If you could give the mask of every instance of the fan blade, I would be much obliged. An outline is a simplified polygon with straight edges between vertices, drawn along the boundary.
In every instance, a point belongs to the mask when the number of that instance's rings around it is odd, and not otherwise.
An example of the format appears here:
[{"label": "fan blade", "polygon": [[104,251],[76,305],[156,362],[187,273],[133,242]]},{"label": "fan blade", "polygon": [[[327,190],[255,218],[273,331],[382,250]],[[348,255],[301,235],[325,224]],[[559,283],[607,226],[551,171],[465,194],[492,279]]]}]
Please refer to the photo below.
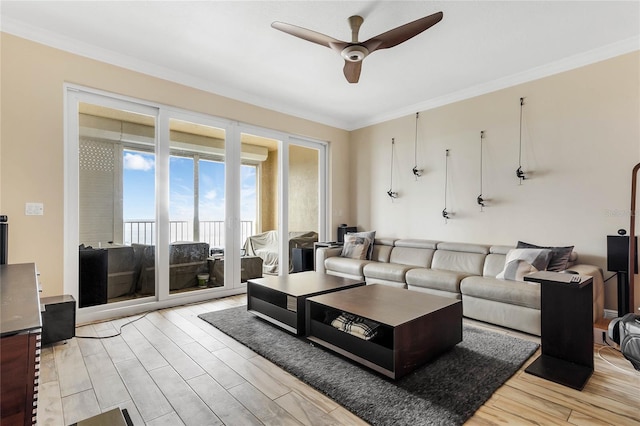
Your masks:
[{"label": "fan blade", "polygon": [[347,43],[317,32],[290,24],[276,21],[271,24],[272,28],[276,29],[299,38],[336,50],[340,52]]},{"label": "fan blade", "polygon": [[371,38],[362,44],[369,50],[370,53],[376,50],[390,48],[404,42],[426,30],[440,21],[443,17],[443,12],[439,12],[406,24]]},{"label": "fan blade", "polygon": [[349,83],[357,83],[359,80],[362,65],[362,61],[352,62],[345,60],[345,65],[343,69],[343,72],[346,78]]}]

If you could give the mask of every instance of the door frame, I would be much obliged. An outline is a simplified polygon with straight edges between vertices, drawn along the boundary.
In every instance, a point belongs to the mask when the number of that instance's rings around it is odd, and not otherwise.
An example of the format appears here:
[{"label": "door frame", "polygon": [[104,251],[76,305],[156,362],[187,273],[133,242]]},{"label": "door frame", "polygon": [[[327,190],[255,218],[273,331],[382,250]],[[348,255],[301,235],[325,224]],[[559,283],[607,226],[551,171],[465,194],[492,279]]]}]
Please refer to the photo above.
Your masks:
[{"label": "door frame", "polygon": [[[225,253],[234,253],[225,264],[225,287],[175,294],[169,294],[169,274],[157,273],[155,295],[131,300],[82,308],[78,308],[76,320],[80,323],[136,314],[141,312],[237,294],[246,292],[246,284],[240,283],[240,224],[241,220],[240,197],[241,134],[246,133],[279,141],[278,173],[279,177],[279,224],[280,264],[289,264],[288,239],[282,237],[288,235],[288,153],[290,145],[299,145],[319,150],[319,213],[319,240],[327,239],[329,232],[329,146],[328,142],[200,113],[69,83],[65,83],[63,87],[64,107],[64,243],[64,293],[79,299],[78,273],[79,215],[78,189],[79,131],[78,107],[80,102],[90,103],[116,109],[122,109],[155,117],[156,173],[155,184],[156,198],[156,271],[168,271],[169,265],[169,226],[169,165],[170,141],[169,122],[172,118],[190,121],[225,129]],[[288,273],[288,268],[280,268],[280,274]]]}]

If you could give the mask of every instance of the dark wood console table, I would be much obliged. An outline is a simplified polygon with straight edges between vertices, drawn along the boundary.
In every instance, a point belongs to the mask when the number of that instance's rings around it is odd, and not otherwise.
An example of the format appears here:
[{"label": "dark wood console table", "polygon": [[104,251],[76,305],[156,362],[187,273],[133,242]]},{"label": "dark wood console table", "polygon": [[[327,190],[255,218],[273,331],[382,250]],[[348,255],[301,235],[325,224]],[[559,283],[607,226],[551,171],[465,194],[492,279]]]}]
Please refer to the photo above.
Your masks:
[{"label": "dark wood console table", "polygon": [[[524,276],[525,281],[539,282],[541,286],[541,333],[542,355],[526,368],[526,372],[581,391],[594,371],[593,350],[593,308],[592,277],[543,271]],[[571,277],[579,277],[579,281],[571,282]]]},{"label": "dark wood console table", "polygon": [[0,265],[0,278],[1,318],[0,323],[1,335],[0,346],[2,347],[0,369],[0,425],[29,425],[36,424],[37,393],[41,338],[41,323],[39,293],[35,263],[22,264]]}]

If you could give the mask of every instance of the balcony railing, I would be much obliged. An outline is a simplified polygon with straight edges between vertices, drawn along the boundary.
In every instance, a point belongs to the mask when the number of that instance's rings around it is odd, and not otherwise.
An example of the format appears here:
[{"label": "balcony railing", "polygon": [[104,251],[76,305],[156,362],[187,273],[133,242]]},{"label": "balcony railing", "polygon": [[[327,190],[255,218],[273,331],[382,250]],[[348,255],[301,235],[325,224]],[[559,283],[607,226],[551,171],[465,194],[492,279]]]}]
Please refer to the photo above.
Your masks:
[{"label": "balcony railing", "polygon": [[[124,222],[124,244],[131,244],[136,243],[141,244],[155,245],[155,221],[151,220],[133,220]],[[210,247],[224,247],[225,235],[225,221],[199,221],[199,241],[208,243]],[[194,241],[192,222],[188,221],[170,221],[170,242],[181,241]],[[240,244],[243,245],[247,238],[255,233],[253,221],[241,221],[241,235]]]}]

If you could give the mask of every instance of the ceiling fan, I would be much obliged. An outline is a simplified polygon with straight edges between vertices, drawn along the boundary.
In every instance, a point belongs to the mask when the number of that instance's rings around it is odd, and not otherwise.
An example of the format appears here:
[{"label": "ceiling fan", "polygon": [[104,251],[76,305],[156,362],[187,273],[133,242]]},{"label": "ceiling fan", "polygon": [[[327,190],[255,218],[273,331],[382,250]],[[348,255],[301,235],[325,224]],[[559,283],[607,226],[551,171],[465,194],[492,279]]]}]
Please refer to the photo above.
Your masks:
[{"label": "ceiling fan", "polygon": [[364,20],[361,16],[350,16],[349,21],[352,32],[352,42],[345,42],[311,30],[290,24],[276,21],[271,24],[273,28],[297,37],[329,48],[339,53],[345,60],[343,71],[348,83],[358,83],[363,59],[370,54],[377,50],[393,47],[404,42],[417,35],[439,22],[443,16],[443,12],[438,12],[403,25],[371,38],[363,42],[358,42],[358,32]]}]

